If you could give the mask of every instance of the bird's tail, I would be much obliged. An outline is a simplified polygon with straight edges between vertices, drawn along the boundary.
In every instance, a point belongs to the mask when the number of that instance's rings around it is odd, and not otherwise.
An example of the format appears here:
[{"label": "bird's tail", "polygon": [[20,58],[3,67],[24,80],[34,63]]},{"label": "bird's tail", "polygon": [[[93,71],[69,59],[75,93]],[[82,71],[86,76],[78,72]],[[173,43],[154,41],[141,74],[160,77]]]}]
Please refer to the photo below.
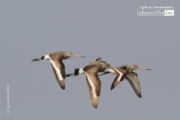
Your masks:
[{"label": "bird's tail", "polygon": [[74,71],[74,76],[80,75],[79,74],[79,68],[76,68]]},{"label": "bird's tail", "polygon": [[66,74],[66,77],[75,76],[77,76],[81,74],[84,74],[83,68],[75,68],[74,73],[72,73]]},{"label": "bird's tail", "polygon": [[74,76],[81,75],[79,74],[84,74],[85,72],[84,73],[83,68],[76,68],[74,71]]},{"label": "bird's tail", "polygon": [[32,62],[37,61],[44,60],[45,58],[45,56],[41,56],[41,58],[36,58],[32,60]]}]

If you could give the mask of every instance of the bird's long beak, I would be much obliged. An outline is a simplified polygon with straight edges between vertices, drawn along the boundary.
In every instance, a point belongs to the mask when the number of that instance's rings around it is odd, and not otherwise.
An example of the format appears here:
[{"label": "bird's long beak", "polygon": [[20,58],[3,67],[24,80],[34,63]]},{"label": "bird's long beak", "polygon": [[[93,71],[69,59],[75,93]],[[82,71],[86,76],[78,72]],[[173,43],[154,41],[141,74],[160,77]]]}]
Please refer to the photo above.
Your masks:
[{"label": "bird's long beak", "polygon": [[76,55],[78,54],[73,54],[73,56],[78,57],[86,58],[84,57],[86,56]]},{"label": "bird's long beak", "polygon": [[138,69],[145,70],[153,70],[151,69],[141,67],[138,67]]},{"label": "bird's long beak", "polygon": [[103,73],[98,75],[99,76],[106,75],[104,74],[109,74],[111,72],[107,71]]}]

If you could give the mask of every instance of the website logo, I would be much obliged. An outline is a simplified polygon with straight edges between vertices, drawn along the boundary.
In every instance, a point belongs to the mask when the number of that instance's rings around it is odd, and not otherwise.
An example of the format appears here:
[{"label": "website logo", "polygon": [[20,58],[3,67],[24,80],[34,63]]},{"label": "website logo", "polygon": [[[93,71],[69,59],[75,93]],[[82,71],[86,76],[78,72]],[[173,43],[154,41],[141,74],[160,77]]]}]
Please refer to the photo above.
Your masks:
[{"label": "website logo", "polygon": [[175,14],[174,10],[172,6],[139,6],[138,10],[137,11],[137,16],[174,16]]}]

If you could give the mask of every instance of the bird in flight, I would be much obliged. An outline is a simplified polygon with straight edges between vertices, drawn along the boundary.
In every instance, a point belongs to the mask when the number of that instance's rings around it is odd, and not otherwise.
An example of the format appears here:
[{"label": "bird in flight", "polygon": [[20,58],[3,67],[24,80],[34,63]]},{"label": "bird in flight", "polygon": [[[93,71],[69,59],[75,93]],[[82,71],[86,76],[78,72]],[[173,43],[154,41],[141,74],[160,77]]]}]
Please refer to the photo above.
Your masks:
[{"label": "bird in flight", "polygon": [[47,55],[41,56],[41,58],[36,58],[32,60],[32,62],[36,61],[45,60],[50,60],[51,65],[56,79],[59,85],[62,89],[65,89],[65,79],[66,77],[65,66],[62,60],[65,60],[70,58],[71,57],[80,57],[85,58],[85,56],[78,55],[71,52],[61,51],[57,51],[59,52],[54,52]]},{"label": "bird in flight", "polygon": [[[115,68],[119,71],[115,71],[114,69],[110,69],[107,71],[99,75],[99,76],[110,73],[111,74],[117,74],[111,86],[111,90],[113,90],[119,83],[125,79],[127,79],[130,84],[132,87],[137,96],[140,98],[142,97],[141,92],[140,82],[138,78],[138,74],[132,71],[137,69],[146,70],[150,70],[152,69],[144,68],[140,67],[136,65],[121,65],[123,66],[119,66]],[[121,77],[118,79],[116,78]],[[119,72],[119,74],[116,73]]]}]

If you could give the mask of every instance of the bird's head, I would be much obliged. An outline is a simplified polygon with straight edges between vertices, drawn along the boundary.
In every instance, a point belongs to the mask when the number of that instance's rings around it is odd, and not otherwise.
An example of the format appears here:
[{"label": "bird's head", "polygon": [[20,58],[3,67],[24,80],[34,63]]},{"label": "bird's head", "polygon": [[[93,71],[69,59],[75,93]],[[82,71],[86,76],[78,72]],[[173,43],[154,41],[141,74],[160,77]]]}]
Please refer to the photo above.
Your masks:
[{"label": "bird's head", "polygon": [[128,69],[133,70],[139,69],[144,70],[152,70],[150,69],[141,67],[137,65],[134,64],[128,67],[130,68]]},{"label": "bird's head", "polygon": [[64,52],[63,56],[64,56],[65,59],[72,57],[80,57],[85,58],[85,56],[78,55],[71,52]]}]

